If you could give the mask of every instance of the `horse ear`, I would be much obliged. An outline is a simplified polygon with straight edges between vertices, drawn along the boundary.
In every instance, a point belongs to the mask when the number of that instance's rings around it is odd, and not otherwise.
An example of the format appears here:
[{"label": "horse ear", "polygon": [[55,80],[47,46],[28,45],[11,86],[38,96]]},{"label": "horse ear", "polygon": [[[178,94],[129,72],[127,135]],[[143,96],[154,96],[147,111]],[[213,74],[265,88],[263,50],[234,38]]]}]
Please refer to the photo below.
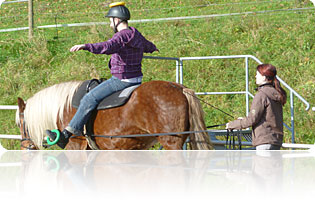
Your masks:
[{"label": "horse ear", "polygon": [[19,97],[18,98],[18,104],[19,110],[20,112],[24,112],[26,105],[23,99]]}]

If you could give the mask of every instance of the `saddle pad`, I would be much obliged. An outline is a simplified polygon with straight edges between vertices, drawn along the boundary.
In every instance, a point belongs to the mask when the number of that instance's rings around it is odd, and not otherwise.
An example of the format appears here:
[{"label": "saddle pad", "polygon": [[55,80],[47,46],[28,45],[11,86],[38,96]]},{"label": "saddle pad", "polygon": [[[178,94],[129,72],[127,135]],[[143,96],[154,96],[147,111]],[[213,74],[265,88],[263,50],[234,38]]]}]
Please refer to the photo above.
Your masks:
[{"label": "saddle pad", "polygon": [[[140,84],[139,84],[123,89],[125,90],[118,91],[109,96],[102,100],[100,104],[98,105],[97,110],[107,109],[109,108],[118,107],[124,105],[128,100],[132,93],[136,88],[140,86]],[[92,81],[92,82],[88,80],[88,81],[83,82],[74,95],[72,101],[72,105],[74,108],[78,108],[80,103],[80,101],[87,92],[88,83],[89,85],[90,83],[89,87],[91,91],[95,87],[100,83],[96,81]]]}]

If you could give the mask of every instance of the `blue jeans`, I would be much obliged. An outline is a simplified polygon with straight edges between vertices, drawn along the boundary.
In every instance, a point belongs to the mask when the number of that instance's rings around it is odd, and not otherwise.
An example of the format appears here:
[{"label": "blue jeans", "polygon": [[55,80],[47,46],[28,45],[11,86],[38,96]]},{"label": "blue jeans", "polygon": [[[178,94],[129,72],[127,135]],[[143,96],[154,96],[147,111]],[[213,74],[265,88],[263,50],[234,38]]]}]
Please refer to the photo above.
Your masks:
[{"label": "blue jeans", "polygon": [[99,85],[97,86],[88,93],[81,99],[80,104],[77,111],[69,124],[65,129],[70,132],[74,134],[79,136],[82,135],[84,126],[87,122],[92,112],[104,98],[118,91],[134,85],[141,84],[139,83],[133,83],[121,81],[121,80],[113,76],[111,78],[103,82]]}]

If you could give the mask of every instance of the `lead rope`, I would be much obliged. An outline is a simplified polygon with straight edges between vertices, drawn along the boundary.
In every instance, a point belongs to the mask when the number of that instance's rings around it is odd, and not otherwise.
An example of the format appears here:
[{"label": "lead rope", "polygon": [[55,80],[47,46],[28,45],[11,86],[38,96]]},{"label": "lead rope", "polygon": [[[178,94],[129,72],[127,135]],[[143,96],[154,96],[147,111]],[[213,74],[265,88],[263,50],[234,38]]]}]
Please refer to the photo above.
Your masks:
[{"label": "lead rope", "polygon": [[191,94],[184,91],[183,92],[192,96],[202,102],[210,106],[215,109],[216,109],[229,116],[234,119],[235,117],[228,113],[220,109],[205,101],[193,95],[191,95]]}]

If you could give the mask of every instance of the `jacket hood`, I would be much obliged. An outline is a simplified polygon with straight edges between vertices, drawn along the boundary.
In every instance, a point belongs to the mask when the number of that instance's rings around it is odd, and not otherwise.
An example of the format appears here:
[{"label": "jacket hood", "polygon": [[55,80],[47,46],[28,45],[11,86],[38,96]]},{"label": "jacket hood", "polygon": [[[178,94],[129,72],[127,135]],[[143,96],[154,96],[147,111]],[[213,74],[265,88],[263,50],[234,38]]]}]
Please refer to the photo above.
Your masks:
[{"label": "jacket hood", "polygon": [[267,84],[269,85],[264,85],[259,87],[258,90],[259,91],[260,91],[267,95],[268,98],[274,101],[276,101],[280,102],[281,96],[277,90],[272,86],[274,85]]},{"label": "jacket hood", "polygon": [[[144,38],[140,32],[135,28],[133,27],[128,27],[130,28],[121,31],[122,33],[123,39],[126,45],[130,46],[128,47],[139,48],[143,48],[144,42]],[[123,33],[124,32],[126,33]]]}]

